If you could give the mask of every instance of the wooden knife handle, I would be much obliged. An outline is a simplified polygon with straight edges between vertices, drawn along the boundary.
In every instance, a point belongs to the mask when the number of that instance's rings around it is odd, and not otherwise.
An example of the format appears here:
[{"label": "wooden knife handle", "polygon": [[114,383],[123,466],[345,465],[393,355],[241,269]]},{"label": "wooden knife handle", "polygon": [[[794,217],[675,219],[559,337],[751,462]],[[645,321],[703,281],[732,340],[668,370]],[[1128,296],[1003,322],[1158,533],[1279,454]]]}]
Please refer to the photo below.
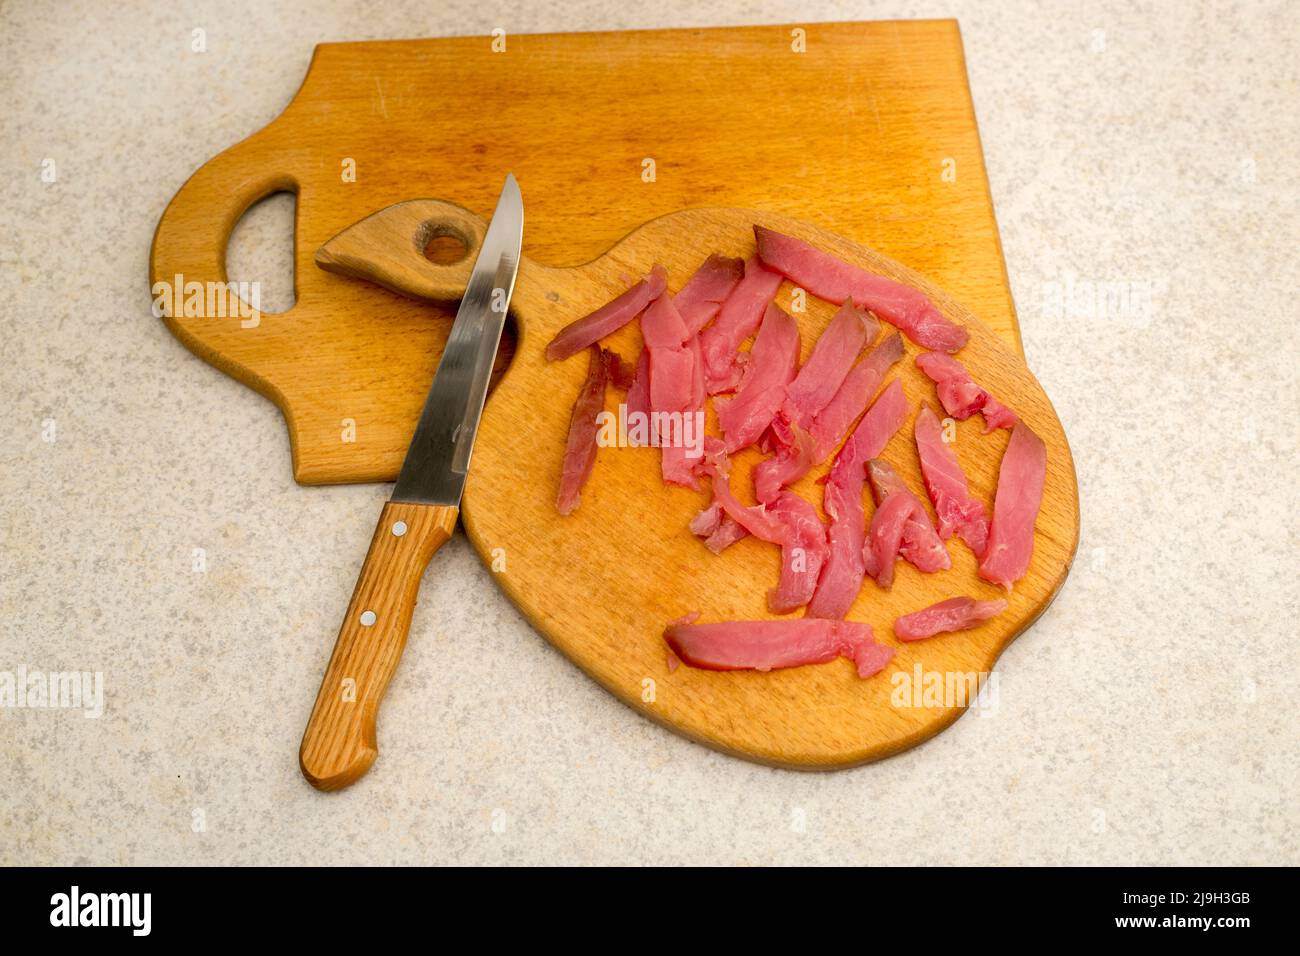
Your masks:
[{"label": "wooden knife handle", "polygon": [[458,515],[457,507],[390,502],[385,505],[368,552],[300,747],[300,765],[305,778],[320,790],[335,790],[348,786],[365,773],[377,756],[376,713],[405,645],[423,572],[435,551],[452,535]]}]

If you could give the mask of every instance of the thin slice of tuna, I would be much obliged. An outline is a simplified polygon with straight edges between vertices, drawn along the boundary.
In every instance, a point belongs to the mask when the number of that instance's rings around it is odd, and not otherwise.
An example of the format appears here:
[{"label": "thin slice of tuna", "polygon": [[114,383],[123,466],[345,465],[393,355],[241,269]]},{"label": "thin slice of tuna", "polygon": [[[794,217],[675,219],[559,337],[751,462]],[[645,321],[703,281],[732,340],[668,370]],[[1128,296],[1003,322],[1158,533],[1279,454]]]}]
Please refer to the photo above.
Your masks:
[{"label": "thin slice of tuna", "polygon": [[664,481],[694,489],[698,488],[694,470],[701,456],[702,414],[704,398],[699,339],[689,331],[672,298],[666,292],[653,301],[643,313],[640,324],[648,355],[648,382],[652,440],[657,440],[661,450],[661,473]]},{"label": "thin slice of tuna", "polygon": [[674,301],[691,334],[698,334],[718,313],[723,303],[744,276],[744,260],[711,254],[676,295]]},{"label": "thin slice of tuna", "polygon": [[1006,600],[977,601],[969,597],[963,596],[939,602],[924,609],[897,618],[892,629],[899,640],[907,642],[923,640],[941,633],[953,632],[971,628],[999,614],[1008,606]]},{"label": "thin slice of tuna", "polygon": [[977,557],[983,557],[987,543],[989,527],[987,512],[983,503],[971,495],[966,476],[953,449],[943,440],[940,420],[927,403],[923,404],[914,421],[914,437],[918,452],[923,480],[938,519],[938,533],[945,541],[957,533]]},{"label": "thin slice of tuna", "polygon": [[580,505],[580,493],[592,471],[596,455],[597,417],[603,409],[608,368],[607,361],[599,348],[593,345],[589,347],[589,364],[588,371],[572,410],[557,499],[557,509],[561,515],[570,515]]},{"label": "thin slice of tuna", "polygon": [[1011,591],[1014,583],[1026,574],[1032,556],[1034,527],[1040,507],[1046,472],[1047,456],[1044,443],[1028,426],[1021,422],[1012,429],[1007,448],[1001,461],[987,548],[979,567],[979,576]]},{"label": "thin slice of tuna", "polygon": [[864,561],[865,525],[863,498],[867,462],[879,455],[906,418],[908,408],[901,386],[896,379],[881,393],[837,455],[825,482],[823,508],[829,518],[827,562],[807,612],[811,617],[843,618],[860,591],[866,570]]},{"label": "thin slice of tuna", "polygon": [[624,360],[620,354],[608,349],[602,349],[602,354],[606,362],[608,380],[615,388],[627,392],[635,382],[635,372],[633,366]]},{"label": "thin slice of tuna", "polygon": [[912,514],[913,506],[904,495],[896,494],[887,498],[876,509],[867,532],[862,555],[864,568],[867,574],[874,578],[880,587],[887,590],[891,587],[894,574],[894,565],[901,546],[905,527]]},{"label": "thin slice of tuna", "polygon": [[546,347],[546,358],[552,361],[564,359],[579,352],[621,328],[633,320],[654,300],[665,291],[667,278],[666,270],[661,265],[655,265],[648,276],[596,311],[565,326]]},{"label": "thin slice of tuna", "polygon": [[744,276],[724,302],[714,322],[701,332],[705,361],[706,389],[710,395],[734,391],[740,383],[744,363],[748,357],[739,352],[740,347],[759,327],[768,304],[772,301],[782,280],[781,274],[763,268],[757,258],[752,258],[744,264]]},{"label": "thin slice of tuna", "polygon": [[901,335],[894,331],[870,351],[848,374],[830,402],[818,413],[810,429],[816,444],[815,458],[818,463],[827,460],[843,440],[853,422],[861,414],[877,391],[887,371],[904,356],[904,348]]},{"label": "thin slice of tuna", "polygon": [[970,333],[945,317],[922,292],[914,288],[849,264],[800,240],[756,225],[754,229],[759,258],[766,267],[781,273],[797,285],[823,300],[840,303],[850,299],[860,308],[867,309],[897,327],[913,341],[926,348],[955,353],[966,344]]},{"label": "thin slice of tuna", "polygon": [[981,412],[985,421],[985,434],[996,428],[1013,428],[1017,420],[1016,414],[995,399],[972,379],[963,365],[951,356],[935,352],[928,352],[916,356],[916,364],[935,384],[939,399],[946,413],[955,419],[964,420],[977,411]]},{"label": "thin slice of tuna", "polygon": [[[712,463],[707,453],[702,469],[711,475],[713,501],[721,506],[724,515],[731,518],[744,531],[781,548],[781,568],[777,586],[768,592],[768,606],[775,612],[789,611],[809,603],[828,556],[826,530],[812,505],[792,492],[782,492],[769,504],[745,506],[731,492],[727,478]],[[701,530],[724,531],[723,537],[730,543],[742,535],[720,523],[710,528],[703,516],[709,509],[697,517]]]},{"label": "thin slice of tuna", "polygon": [[803,430],[799,425],[790,423],[778,412],[774,417],[769,427],[768,435],[776,435],[771,443],[775,446],[775,454],[759,462],[754,468],[753,477],[755,496],[760,503],[774,500],[781,490],[807,473],[815,464],[816,443],[811,434]]},{"label": "thin slice of tuna", "polygon": [[951,568],[951,559],[921,500],[908,488],[896,471],[889,463],[879,459],[874,459],[867,464],[867,473],[874,498],[878,505],[893,495],[905,496],[910,502],[911,512],[905,523],[899,549],[900,554],[922,572],[930,573]]},{"label": "thin slice of tuna", "polygon": [[845,302],[816,342],[810,355],[786,390],[786,395],[781,410],[786,420],[805,429],[810,428],[814,419],[833,398],[853,366],[862,349],[880,328],[877,322],[854,307],[852,302]]},{"label": "thin slice of tuna", "polygon": [[648,366],[649,356],[649,351],[643,348],[638,357],[632,381],[624,398],[629,418],[635,411],[648,416],[650,411],[649,378]]},{"label": "thin slice of tuna", "polygon": [[[719,400],[715,404],[727,451],[733,453],[756,442],[768,426],[784,399],[786,386],[795,378],[800,349],[798,328],[793,319],[773,303],[769,303],[751,351],[743,382],[735,397],[729,400]],[[708,370],[707,343],[705,343],[706,381]]]},{"label": "thin slice of tuna", "polygon": [[751,669],[761,671],[823,663],[842,657],[853,660],[860,677],[864,679],[882,670],[893,657],[893,648],[875,643],[870,624],[804,618],[783,620],[733,621],[708,624],[672,624],[663,632],[668,645],[681,660],[692,667],[722,671]]}]

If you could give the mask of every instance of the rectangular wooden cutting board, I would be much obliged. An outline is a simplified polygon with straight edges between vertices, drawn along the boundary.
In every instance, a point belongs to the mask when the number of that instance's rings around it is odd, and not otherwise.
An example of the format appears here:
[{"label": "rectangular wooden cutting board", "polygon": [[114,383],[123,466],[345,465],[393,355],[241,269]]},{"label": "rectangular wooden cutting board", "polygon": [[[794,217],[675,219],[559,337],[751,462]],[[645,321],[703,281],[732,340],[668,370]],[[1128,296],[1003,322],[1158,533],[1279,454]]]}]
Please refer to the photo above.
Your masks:
[{"label": "rectangular wooden cutting board", "polygon": [[665,213],[696,206],[734,206],[788,214],[874,248],[929,276],[1019,350],[1019,335],[988,188],[957,23],[951,20],[777,25],[757,27],[539,35],[488,36],[321,45],[293,102],[269,126],[208,162],[179,191],[158,226],[151,261],[151,281],[224,281],[228,233],[251,203],[278,189],[296,191],[296,305],[248,329],[236,319],[175,318],[170,327],[195,352],[271,398],[286,413],[297,481],[310,484],[389,480],[395,477],[450,325],[447,310],[318,270],[311,257],[321,244],[348,225],[394,202],[415,198],[446,199],[487,215],[505,171],[513,171],[523,188],[527,213],[524,253],[536,261],[567,266],[595,258],[636,226]]}]

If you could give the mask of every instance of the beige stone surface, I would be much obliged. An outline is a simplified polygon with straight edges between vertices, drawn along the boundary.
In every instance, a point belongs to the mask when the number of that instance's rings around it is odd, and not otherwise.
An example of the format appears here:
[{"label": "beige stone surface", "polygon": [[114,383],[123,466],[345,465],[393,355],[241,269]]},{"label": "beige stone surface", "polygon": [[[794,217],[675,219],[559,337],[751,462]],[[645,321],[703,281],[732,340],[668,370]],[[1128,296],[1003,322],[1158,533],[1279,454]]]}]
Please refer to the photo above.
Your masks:
[{"label": "beige stone surface", "polygon": [[[585,4],[262,2],[169,4],[3,3],[0,11],[0,629],[0,669],[102,671],[105,713],[95,720],[68,709],[0,708],[0,863],[1093,863],[1118,864],[1299,863],[1297,652],[1297,246],[1300,241],[1300,42],[1288,4],[732,3]],[[285,430],[274,406],[190,355],[150,316],[145,263],[154,224],[173,191],[202,161],[271,120],[293,96],[316,41],[474,33],[956,15],[961,20],[979,122],[1029,360],[1066,421],[1079,468],[1084,532],[1075,570],[1054,606],[1000,661],[997,709],[963,719],[929,744],[878,765],[822,776],[770,770],[709,752],[639,718],[584,677],[523,622],[459,535],[435,558],[381,723],[381,762],[357,787],[321,796],[299,778],[295,748],[386,487],[297,488],[291,481]],[[271,280],[288,244],[262,209],[235,243],[234,277]],[[207,53],[189,52],[193,29],[206,30]]]}]

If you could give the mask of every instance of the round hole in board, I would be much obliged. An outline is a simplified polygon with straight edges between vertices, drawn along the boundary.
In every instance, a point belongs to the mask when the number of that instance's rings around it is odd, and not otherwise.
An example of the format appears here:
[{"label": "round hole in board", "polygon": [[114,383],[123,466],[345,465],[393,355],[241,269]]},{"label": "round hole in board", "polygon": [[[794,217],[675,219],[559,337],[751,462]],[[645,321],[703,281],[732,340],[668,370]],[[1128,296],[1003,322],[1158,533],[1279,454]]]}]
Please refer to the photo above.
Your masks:
[{"label": "round hole in board", "polygon": [[370,627],[376,622],[377,616],[373,610],[365,610],[360,616],[360,622],[363,626]]},{"label": "round hole in board", "polygon": [[429,237],[424,246],[423,253],[426,259],[440,265],[450,265],[458,262],[465,258],[468,253],[468,248],[464,239],[458,235],[449,232],[435,233]]}]

